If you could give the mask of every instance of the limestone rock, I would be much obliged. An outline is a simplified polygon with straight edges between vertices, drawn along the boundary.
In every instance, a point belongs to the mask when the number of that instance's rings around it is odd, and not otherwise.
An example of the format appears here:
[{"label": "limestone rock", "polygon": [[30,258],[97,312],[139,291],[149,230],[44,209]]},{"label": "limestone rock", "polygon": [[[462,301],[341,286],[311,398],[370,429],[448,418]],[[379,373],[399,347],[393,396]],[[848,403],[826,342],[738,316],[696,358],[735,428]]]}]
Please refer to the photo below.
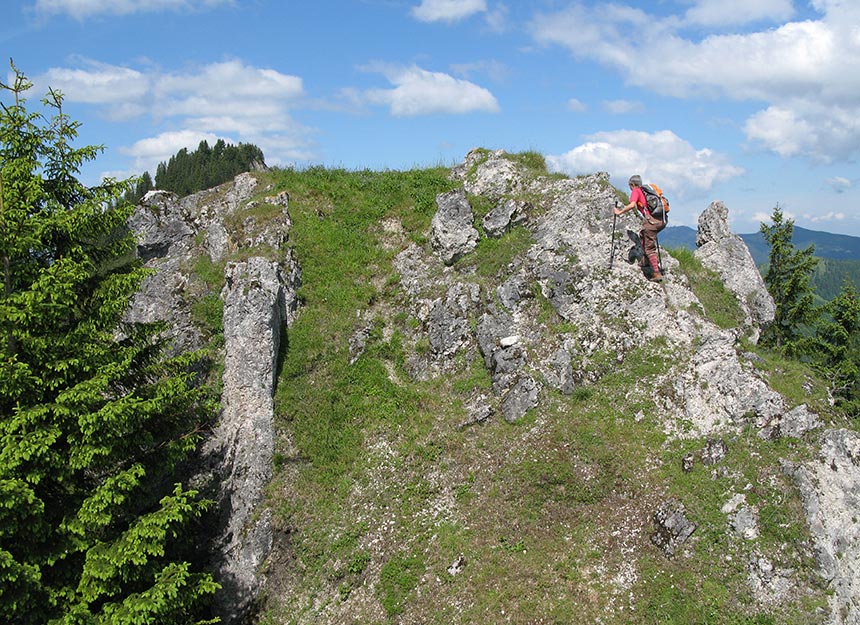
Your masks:
[{"label": "limestone rock", "polygon": [[725,442],[721,439],[709,439],[705,447],[701,452],[702,461],[705,466],[712,465],[722,461],[726,456],[728,452],[728,448]]},{"label": "limestone rock", "polygon": [[515,164],[509,159],[505,158],[505,150],[488,151],[476,149],[469,152],[461,165],[452,170],[451,177],[463,181],[465,190],[469,193],[477,195],[484,195],[494,199],[498,199],[507,194],[513,194],[523,190],[525,183],[524,177]]},{"label": "limestone rock", "polygon": [[288,285],[278,264],[265,258],[253,257],[245,261],[227,264],[226,281],[223,292],[225,352],[221,417],[212,438],[204,445],[205,453],[224,458],[218,472],[221,476],[219,507],[224,511],[223,530],[219,538],[218,579],[224,587],[223,597],[219,603],[220,613],[226,622],[234,622],[249,611],[262,585],[261,567],[271,549],[273,538],[270,510],[257,511],[264,498],[264,487],[271,479],[274,448],[274,387],[280,342],[290,316],[291,290],[297,285]]},{"label": "limestone rock", "polygon": [[249,214],[239,219],[244,210],[252,208],[258,179],[246,172],[223,186],[181,198],[163,191],[149,191],[128,221],[138,241],[137,253],[152,271],[134,297],[125,319],[129,322],[167,321],[176,353],[199,349],[204,339],[191,314],[192,305],[207,294],[207,286],[193,271],[201,256],[216,264],[230,254],[248,246],[271,252],[281,263],[257,255],[226,266],[223,299],[224,366],[221,414],[211,435],[201,447],[197,473],[189,480],[217,502],[216,518],[210,525],[212,544],[207,546],[221,590],[217,596],[216,610],[224,623],[238,623],[249,615],[263,581],[262,566],[271,549],[273,538],[270,511],[261,508],[263,489],[271,477],[274,432],[273,395],[279,343],[298,310],[297,290],[301,273],[289,249],[283,249],[289,234],[288,196],[284,194],[265,200],[283,209],[280,216],[259,224]]},{"label": "limestone rock", "polygon": [[521,223],[527,219],[527,213],[531,208],[531,204],[520,200],[509,199],[499,204],[493,209],[483,218],[482,223],[485,232],[488,236],[497,238],[501,236],[512,226]]},{"label": "limestone rock", "polygon": [[471,251],[476,247],[479,236],[478,231],[472,226],[473,216],[472,210],[462,190],[457,190],[446,193],[439,194],[436,199],[438,209],[431,222],[431,243],[433,247],[440,255],[446,265],[452,265],[457,259]]},{"label": "limestone rock", "polygon": [[538,383],[532,378],[527,376],[518,379],[512,384],[502,399],[501,406],[501,411],[505,420],[510,423],[514,423],[523,417],[529,409],[537,407],[540,389]]},{"label": "limestone rock", "polygon": [[670,558],[674,556],[677,550],[695,531],[696,525],[687,519],[685,508],[681,502],[676,499],[670,499],[662,504],[655,513],[653,518],[655,531],[651,536],[651,541],[662,550],[665,555]]},{"label": "limestone rock", "polygon": [[469,314],[478,302],[479,292],[478,285],[470,284],[454,284],[448,291],[444,300],[440,298],[432,302],[428,323],[428,336],[431,349],[437,357],[451,358],[469,339],[471,332],[469,325]]},{"label": "limestone rock", "polygon": [[716,271],[728,289],[734,293],[746,317],[746,326],[753,331],[753,338],[757,341],[759,329],[771,323],[774,319],[775,305],[772,298],[768,292],[760,273],[746,245],[740,237],[730,232],[727,218],[728,210],[722,202],[714,202],[700,215],[697,242],[698,248],[694,254],[705,267]]},{"label": "limestone rock", "polygon": [[759,553],[754,553],[748,568],[749,574],[747,579],[757,601],[765,606],[779,604],[787,598],[796,585],[792,579],[793,570],[786,568],[778,568],[765,556]]},{"label": "limestone rock", "polygon": [[860,433],[838,428],[824,434],[820,455],[815,461],[804,464],[784,463],[784,471],[793,477],[800,491],[822,574],[832,591],[830,599],[831,621],[834,625],[847,625],[860,622],[860,610],[857,600],[860,595],[860,524],[857,517],[858,503],[860,499]]}]

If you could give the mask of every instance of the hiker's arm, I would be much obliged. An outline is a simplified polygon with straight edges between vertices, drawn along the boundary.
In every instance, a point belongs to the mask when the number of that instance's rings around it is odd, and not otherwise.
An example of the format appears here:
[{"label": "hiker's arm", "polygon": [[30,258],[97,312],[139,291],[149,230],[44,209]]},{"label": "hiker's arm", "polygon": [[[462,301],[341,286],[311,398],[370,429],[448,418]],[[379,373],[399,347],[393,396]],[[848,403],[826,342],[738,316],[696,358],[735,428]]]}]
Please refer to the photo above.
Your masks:
[{"label": "hiker's arm", "polygon": [[636,207],[636,201],[632,201],[626,205],[619,207],[615,207],[614,211],[616,215],[620,215],[629,211]]}]

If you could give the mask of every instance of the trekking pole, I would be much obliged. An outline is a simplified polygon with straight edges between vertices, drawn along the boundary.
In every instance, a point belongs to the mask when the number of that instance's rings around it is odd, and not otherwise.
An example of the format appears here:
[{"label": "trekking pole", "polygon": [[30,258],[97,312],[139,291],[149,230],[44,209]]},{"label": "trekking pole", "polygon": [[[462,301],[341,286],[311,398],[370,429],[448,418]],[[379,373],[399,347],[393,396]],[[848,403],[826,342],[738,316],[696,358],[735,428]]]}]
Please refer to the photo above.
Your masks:
[{"label": "trekking pole", "polygon": [[[611,252],[609,264],[609,268],[611,269],[613,264],[615,251],[614,236],[616,226],[616,222],[617,216],[613,210],[613,221],[611,237]],[[616,205],[617,207],[617,200]]]},{"label": "trekking pole", "polygon": [[655,243],[657,248],[658,256],[658,267],[661,273],[664,273],[663,269],[662,260],[661,249],[658,238],[656,236],[655,238]]}]

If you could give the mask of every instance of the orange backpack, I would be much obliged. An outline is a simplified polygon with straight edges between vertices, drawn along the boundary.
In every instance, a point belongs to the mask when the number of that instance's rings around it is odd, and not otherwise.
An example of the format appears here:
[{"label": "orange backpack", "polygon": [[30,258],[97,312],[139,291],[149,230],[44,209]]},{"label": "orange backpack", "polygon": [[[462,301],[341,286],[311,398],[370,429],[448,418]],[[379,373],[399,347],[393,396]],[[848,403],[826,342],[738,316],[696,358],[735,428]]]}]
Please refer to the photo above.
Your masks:
[{"label": "orange backpack", "polygon": [[668,213],[670,209],[668,200],[664,196],[662,190],[654,183],[641,186],[645,196],[648,210],[652,217],[660,219],[666,222],[668,218]]}]

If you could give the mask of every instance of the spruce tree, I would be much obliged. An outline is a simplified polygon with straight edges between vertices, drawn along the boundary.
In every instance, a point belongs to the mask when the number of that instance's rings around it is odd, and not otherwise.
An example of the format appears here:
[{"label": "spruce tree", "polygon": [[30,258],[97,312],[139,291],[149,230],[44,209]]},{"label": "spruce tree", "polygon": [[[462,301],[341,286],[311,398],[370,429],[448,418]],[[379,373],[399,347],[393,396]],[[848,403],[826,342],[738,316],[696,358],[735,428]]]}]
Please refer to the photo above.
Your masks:
[{"label": "spruce tree", "polygon": [[0,83],[0,254],[3,270],[3,288],[0,299],[0,622],[12,625],[107,623],[114,625],[143,623],[184,624],[199,622],[200,612],[217,587],[209,574],[196,570],[185,555],[189,526],[208,505],[173,477],[181,462],[195,449],[202,422],[211,414],[211,405],[190,374],[192,357],[166,358],[155,327],[122,323],[123,315],[146,273],[133,256],[134,241],[125,224],[132,207],[121,198],[128,185],[111,180],[90,188],[77,181],[81,164],[97,157],[100,147],[73,148],[79,125],[62,112],[62,95],[50,90],[44,102],[50,115],[27,111],[25,94],[32,84],[12,65],[11,84]]},{"label": "spruce tree", "polygon": [[760,230],[770,247],[768,268],[764,280],[767,288],[774,300],[776,309],[773,323],[765,329],[762,335],[762,343],[784,349],[789,353],[795,353],[805,328],[815,317],[814,294],[810,280],[817,263],[813,244],[802,250],[797,250],[792,243],[794,221],[786,218],[778,204],[772,212],[772,225],[761,224]]},{"label": "spruce tree", "polygon": [[860,295],[854,286],[846,281],[838,296],[821,307],[815,325],[815,335],[808,340],[804,350],[807,356],[819,369],[830,382],[835,397],[847,414],[854,417],[860,416]]}]

